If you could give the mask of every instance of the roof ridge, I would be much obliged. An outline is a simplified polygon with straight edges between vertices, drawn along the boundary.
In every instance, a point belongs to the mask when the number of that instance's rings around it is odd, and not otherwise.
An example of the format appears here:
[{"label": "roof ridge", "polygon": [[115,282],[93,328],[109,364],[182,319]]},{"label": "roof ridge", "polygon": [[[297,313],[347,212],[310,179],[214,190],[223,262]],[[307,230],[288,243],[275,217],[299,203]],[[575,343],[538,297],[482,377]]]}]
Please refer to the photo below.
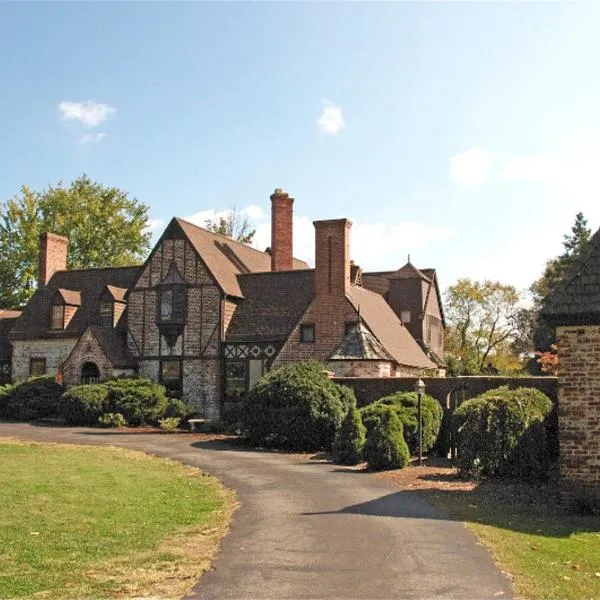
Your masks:
[{"label": "roof ridge", "polygon": [[99,271],[123,269],[140,269],[144,264],[140,264],[138,265],[115,266],[105,267],[93,267],[77,269],[68,269],[58,270],[54,272],[53,276],[59,273],[75,273],[80,272]]}]

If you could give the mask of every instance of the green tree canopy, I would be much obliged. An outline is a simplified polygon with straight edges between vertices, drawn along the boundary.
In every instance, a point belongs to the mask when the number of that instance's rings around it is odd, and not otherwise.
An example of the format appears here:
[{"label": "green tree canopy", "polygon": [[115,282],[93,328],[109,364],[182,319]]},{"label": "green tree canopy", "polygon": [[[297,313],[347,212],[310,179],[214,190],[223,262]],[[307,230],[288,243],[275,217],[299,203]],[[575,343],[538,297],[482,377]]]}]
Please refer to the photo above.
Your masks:
[{"label": "green tree canopy", "polygon": [[218,233],[226,236],[234,240],[247,245],[251,244],[256,231],[252,227],[248,218],[244,213],[240,211],[234,206],[228,209],[224,215],[219,217],[218,220],[207,219],[205,222],[205,228],[214,233]]},{"label": "green tree canopy", "polygon": [[38,193],[24,185],[16,196],[4,203],[0,203],[0,308],[23,306],[36,289],[38,277],[39,235],[46,231],[64,235],[69,238],[68,268],[73,269],[129,265],[141,262],[149,249],[150,235],[148,228],[148,207],[118,188],[104,186],[83,175],[66,187],[61,182]]},{"label": "green tree canopy", "polygon": [[445,297],[446,317],[448,325],[446,332],[446,357],[451,370],[457,373],[475,374],[485,372],[486,369],[509,369],[519,367],[517,357],[511,361],[509,344],[517,330],[518,303],[520,299],[518,291],[512,286],[486,280],[482,282],[465,279],[460,279],[446,290]]}]

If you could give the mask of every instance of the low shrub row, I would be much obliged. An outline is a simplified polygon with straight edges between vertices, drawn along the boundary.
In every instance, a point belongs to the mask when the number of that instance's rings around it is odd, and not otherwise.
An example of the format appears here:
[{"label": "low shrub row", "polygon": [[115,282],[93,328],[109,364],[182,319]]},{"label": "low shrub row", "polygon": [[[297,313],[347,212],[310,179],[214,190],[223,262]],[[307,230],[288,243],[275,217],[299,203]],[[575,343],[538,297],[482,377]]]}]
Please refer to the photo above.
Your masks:
[{"label": "low shrub row", "polygon": [[190,409],[185,403],[177,399],[168,398],[164,386],[143,378],[122,378],[107,381],[103,383],[72,386],[66,390],[51,377],[31,378],[19,384],[0,387],[0,418],[8,420],[25,421],[54,418],[63,419],[67,425],[86,426],[100,425],[105,426],[130,426],[161,425],[162,420],[166,429],[173,428],[174,419],[182,420],[190,416]]}]

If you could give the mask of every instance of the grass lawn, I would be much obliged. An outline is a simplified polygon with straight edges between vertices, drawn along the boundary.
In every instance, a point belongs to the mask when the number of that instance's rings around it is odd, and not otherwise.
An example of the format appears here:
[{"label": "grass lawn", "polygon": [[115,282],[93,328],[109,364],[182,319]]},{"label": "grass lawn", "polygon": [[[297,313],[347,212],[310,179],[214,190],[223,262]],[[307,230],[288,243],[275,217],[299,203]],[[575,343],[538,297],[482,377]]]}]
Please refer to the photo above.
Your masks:
[{"label": "grass lawn", "polygon": [[233,494],[225,489],[213,478],[174,462],[123,449],[25,443],[0,439],[0,472],[3,476],[0,490],[0,598],[119,598],[149,596],[156,598],[181,597],[209,565],[212,556],[225,532],[235,505]]},{"label": "grass lawn", "polygon": [[499,566],[510,575],[518,598],[536,600],[596,600],[600,598],[600,516],[566,515],[557,504],[553,486],[514,485],[497,483],[486,483],[471,490],[431,489],[426,492],[431,500],[454,518],[464,521],[491,552]]}]

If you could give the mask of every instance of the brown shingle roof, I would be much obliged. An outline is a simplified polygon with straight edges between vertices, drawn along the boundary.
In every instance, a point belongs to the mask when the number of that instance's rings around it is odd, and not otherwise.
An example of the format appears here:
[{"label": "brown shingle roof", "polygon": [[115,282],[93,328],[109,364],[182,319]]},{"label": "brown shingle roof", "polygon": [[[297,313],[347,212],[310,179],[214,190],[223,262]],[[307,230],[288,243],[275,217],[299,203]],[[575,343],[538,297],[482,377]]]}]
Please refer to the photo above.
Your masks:
[{"label": "brown shingle roof", "polygon": [[116,302],[124,302],[128,289],[115,286],[111,285],[107,285],[106,290]]},{"label": "brown shingle roof", "polygon": [[[108,285],[126,289],[130,288],[140,272],[140,267],[114,267],[114,268],[60,271],[54,274],[45,288],[36,291],[12,329],[10,339],[61,338],[79,337],[88,326],[99,323],[99,302],[102,295]],[[81,294],[81,303],[70,322],[64,330],[50,330],[50,308],[54,297],[59,289],[77,291]]]},{"label": "brown shingle roof", "polygon": [[[237,275],[248,273],[269,272],[271,268],[271,256],[267,253],[238,242],[236,242],[225,236],[207,231],[182,219],[175,219],[190,241],[225,294],[239,297],[243,297],[242,291],[238,282]],[[308,269],[307,263],[294,258],[294,269]]]},{"label": "brown shingle roof", "polygon": [[348,295],[352,303],[360,312],[361,317],[374,335],[399,364],[427,369],[437,369],[436,365],[429,359],[407,329],[402,325],[394,312],[381,295],[361,287],[351,286]]},{"label": "brown shingle roof", "polygon": [[71,306],[81,306],[81,295],[80,291],[71,290],[67,289],[59,288],[57,291],[57,295],[61,297],[64,303]]},{"label": "brown shingle roof", "polygon": [[314,296],[314,270],[306,270],[239,275],[238,280],[244,298],[237,306],[225,336],[226,341],[270,341],[285,340]]},{"label": "brown shingle roof", "polygon": [[136,361],[126,352],[126,333],[112,328],[101,327],[93,325],[90,329],[109,360],[112,362],[113,366],[120,368],[131,368],[136,366]]},{"label": "brown shingle roof", "polygon": [[589,247],[585,255],[575,262],[546,301],[541,313],[555,325],[600,324],[600,230],[598,230],[590,240]]}]

